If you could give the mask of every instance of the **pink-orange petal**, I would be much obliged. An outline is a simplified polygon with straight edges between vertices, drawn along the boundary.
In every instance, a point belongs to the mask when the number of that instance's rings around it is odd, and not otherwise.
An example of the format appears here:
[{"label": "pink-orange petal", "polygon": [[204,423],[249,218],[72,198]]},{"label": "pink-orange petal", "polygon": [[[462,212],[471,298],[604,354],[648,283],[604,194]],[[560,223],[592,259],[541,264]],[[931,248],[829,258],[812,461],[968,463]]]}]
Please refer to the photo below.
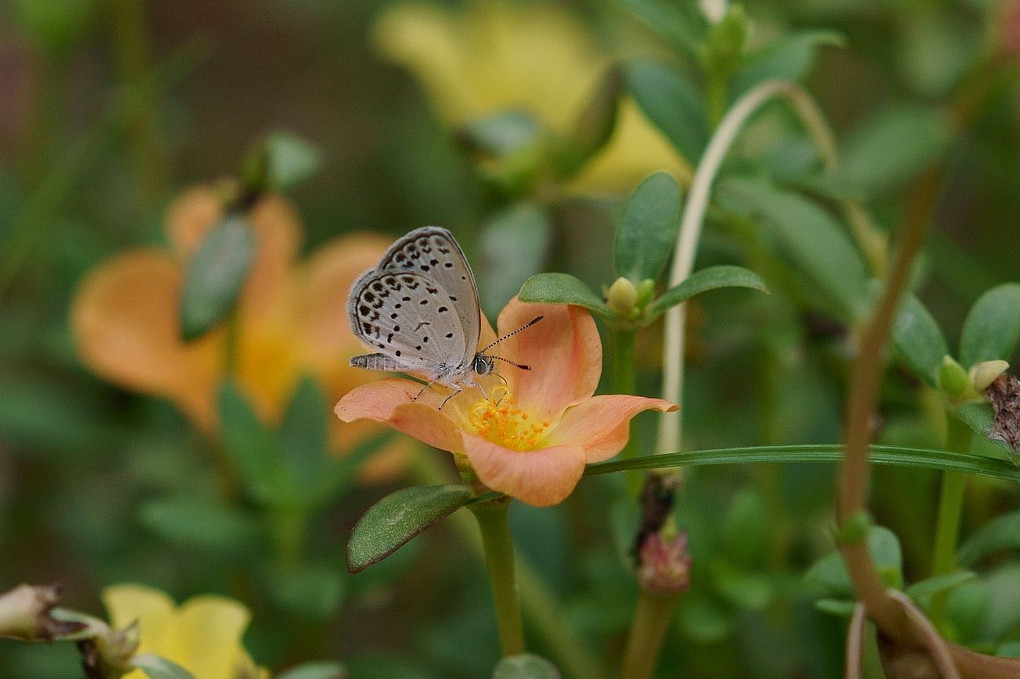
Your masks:
[{"label": "pink-orange petal", "polygon": [[88,367],[105,378],[131,389],[172,398],[203,426],[208,427],[213,421],[211,390],[216,380],[219,335],[211,335],[187,346],[180,340],[178,326],[178,300],[182,274],[175,262],[159,250],[132,250],[113,258],[92,271],[80,287],[71,306],[70,318],[79,356]]},{"label": "pink-orange petal", "polygon": [[452,420],[433,406],[411,400],[422,389],[417,383],[399,378],[390,378],[376,381],[353,389],[340,399],[333,412],[344,422],[366,419],[382,422],[419,440],[434,447],[456,453],[461,452],[462,444],[458,429]]},{"label": "pink-orange petal", "polygon": [[482,483],[492,489],[506,494],[528,504],[539,507],[557,504],[569,496],[580,479],[585,465],[585,452],[579,445],[558,445],[531,451],[517,451],[508,449],[474,435],[464,432],[462,436],[464,441],[464,452]]},{"label": "pink-orange petal", "polygon": [[[352,354],[362,352],[360,344],[351,332],[345,309],[351,285],[358,275],[378,262],[389,243],[388,239],[369,234],[351,234],[331,241],[319,248],[304,266],[301,275],[302,296],[297,336],[309,358],[323,364],[340,361],[345,365]],[[366,371],[358,371],[369,376]]]},{"label": "pink-orange petal", "polygon": [[580,402],[594,394],[601,373],[602,359],[601,342],[594,322],[588,310],[567,305],[526,304],[513,298],[499,315],[498,328],[501,335],[521,327],[539,315],[544,316],[540,322],[501,343],[491,352],[531,367],[529,371],[497,365],[519,407],[540,417],[555,420],[565,408]]},{"label": "pink-orange petal", "polygon": [[609,458],[616,454],[626,445],[629,435],[629,424],[631,419],[640,412],[652,409],[664,412],[676,410],[679,406],[666,400],[626,395],[604,395],[594,397],[568,409],[548,438],[548,442],[555,445],[577,445],[584,450],[586,462],[598,462]]}]

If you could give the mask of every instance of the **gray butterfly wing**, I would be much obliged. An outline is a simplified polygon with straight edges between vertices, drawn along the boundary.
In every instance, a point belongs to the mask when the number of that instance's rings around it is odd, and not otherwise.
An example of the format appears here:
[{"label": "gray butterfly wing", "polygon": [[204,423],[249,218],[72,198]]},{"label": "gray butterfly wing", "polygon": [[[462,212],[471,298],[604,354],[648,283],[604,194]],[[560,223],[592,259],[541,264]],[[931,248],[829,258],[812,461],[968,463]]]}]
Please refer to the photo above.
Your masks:
[{"label": "gray butterfly wing", "polygon": [[469,340],[453,302],[448,299],[450,295],[429,278],[413,271],[387,272],[371,269],[362,274],[354,283],[348,300],[347,311],[352,330],[363,342],[378,349],[381,353],[352,358],[352,365],[378,370],[400,370],[424,373],[433,381],[453,385],[470,370],[470,359],[464,361],[465,346],[471,343],[471,359],[477,342],[477,330],[474,340]]},{"label": "gray butterfly wing", "polygon": [[480,310],[475,279],[463,251],[450,232],[443,227],[427,226],[412,231],[392,245],[383,256],[376,268],[380,272],[391,271],[414,272],[430,280],[433,287],[438,289],[443,301],[457,316],[465,342],[459,354],[449,355],[448,359],[456,358],[461,365],[470,365],[476,353],[480,332]]}]

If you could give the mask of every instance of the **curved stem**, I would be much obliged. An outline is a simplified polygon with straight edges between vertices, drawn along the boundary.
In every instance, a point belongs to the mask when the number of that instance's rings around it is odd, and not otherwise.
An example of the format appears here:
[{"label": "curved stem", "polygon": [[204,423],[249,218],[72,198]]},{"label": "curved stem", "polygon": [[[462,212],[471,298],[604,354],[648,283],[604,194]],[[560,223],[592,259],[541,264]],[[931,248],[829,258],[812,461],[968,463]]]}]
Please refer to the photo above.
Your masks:
[{"label": "curved stem", "polygon": [[[836,147],[834,138],[816,104],[803,90],[791,83],[780,81],[768,81],[757,86],[738,100],[722,120],[699,162],[684,210],[668,286],[673,288],[687,278],[691,272],[713,181],[732,143],[749,118],[764,104],[774,97],[782,97],[790,103],[818,147],[826,169],[834,168],[836,163]],[[675,402],[681,402],[683,379],[684,331],[686,305],[673,306],[666,314],[663,360],[663,398]],[[662,453],[679,450],[681,442],[681,411],[660,415],[659,422],[657,452]]]},{"label": "curved stem", "polygon": [[[941,483],[939,505],[936,525],[931,574],[939,575],[951,572],[956,568],[955,554],[960,531],[967,475],[957,472],[943,472]],[[950,414],[948,424],[947,448],[954,452],[965,453],[969,451],[972,436],[969,427]],[[933,597],[930,616],[933,624],[938,628],[942,627],[946,611],[947,593],[943,592]]]}]

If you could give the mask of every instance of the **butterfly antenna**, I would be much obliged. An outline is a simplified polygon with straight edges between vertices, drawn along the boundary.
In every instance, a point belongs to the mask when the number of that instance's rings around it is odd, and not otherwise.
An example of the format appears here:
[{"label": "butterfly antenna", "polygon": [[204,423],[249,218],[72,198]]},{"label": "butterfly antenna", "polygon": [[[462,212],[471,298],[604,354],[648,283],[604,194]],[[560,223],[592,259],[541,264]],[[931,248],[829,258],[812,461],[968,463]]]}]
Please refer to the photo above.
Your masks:
[{"label": "butterfly antenna", "polygon": [[[489,357],[509,364],[523,370],[531,370],[530,365],[522,364],[517,363],[508,359],[494,355],[489,356]],[[498,376],[506,382],[505,378],[503,378],[497,374]]]},{"label": "butterfly antenna", "polygon": [[[507,334],[497,339],[478,352],[483,354],[491,348],[505,340],[517,334],[541,321],[545,317],[540,315],[531,320],[526,324]],[[498,359],[525,369],[531,369],[525,366],[522,366],[497,356],[492,357]]]}]

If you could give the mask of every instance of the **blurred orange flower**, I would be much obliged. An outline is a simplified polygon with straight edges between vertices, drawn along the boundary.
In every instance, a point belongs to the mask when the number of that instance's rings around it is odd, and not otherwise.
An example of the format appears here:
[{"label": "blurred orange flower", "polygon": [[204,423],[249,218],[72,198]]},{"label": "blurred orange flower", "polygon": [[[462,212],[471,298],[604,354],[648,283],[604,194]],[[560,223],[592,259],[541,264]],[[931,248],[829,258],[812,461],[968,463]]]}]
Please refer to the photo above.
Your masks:
[{"label": "blurred orange flower", "polygon": [[[307,262],[296,262],[302,236],[298,216],[286,200],[273,195],[262,198],[251,211],[250,219],[256,242],[256,255],[239,302],[235,381],[263,419],[277,422],[301,374],[312,373],[330,401],[373,377],[348,365],[349,358],[362,348],[349,329],[344,311],[347,292],[355,276],[378,261],[389,241],[371,234],[346,235],[323,246]],[[145,247],[126,251],[101,264],[84,280],[71,305],[71,324],[80,357],[89,368],[105,378],[133,390],[165,397],[178,406],[199,427],[209,433],[217,428],[216,394],[226,375],[226,329],[220,328],[187,345],[179,338],[179,298],[184,276],[184,264],[207,232],[223,215],[223,202],[213,187],[198,187],[185,191],[169,208],[166,225],[171,251]]]},{"label": "blurred orange flower", "polygon": [[[421,4],[398,5],[384,12],[376,24],[375,43],[387,58],[409,69],[422,82],[436,109],[454,127],[508,108],[526,111],[554,132],[567,135],[612,61],[582,24],[564,10],[550,5],[518,5],[492,0],[471,3],[462,11]],[[638,181],[653,171],[665,169],[683,177],[691,172],[664,137],[629,98],[622,102],[616,129],[607,146],[587,163],[570,188],[582,192],[628,192]]]},{"label": "blurred orange flower", "polygon": [[[453,397],[440,409],[422,399],[411,401],[422,386],[407,379],[384,379],[354,389],[339,400],[335,412],[345,422],[364,418],[385,423],[424,442],[465,458],[484,485],[538,507],[555,504],[566,498],[576,486],[587,463],[605,460],[619,452],[628,441],[630,420],[642,410],[674,411],[678,406],[665,400],[625,395],[593,396],[601,373],[603,349],[591,314],[577,306],[524,304],[513,299],[498,317],[498,328],[502,334],[519,328],[540,314],[543,322],[500,343],[500,356],[532,367],[529,371],[508,368],[502,376],[486,385],[487,399],[476,389],[466,389]],[[480,345],[487,344],[495,334],[486,327]]]}]

